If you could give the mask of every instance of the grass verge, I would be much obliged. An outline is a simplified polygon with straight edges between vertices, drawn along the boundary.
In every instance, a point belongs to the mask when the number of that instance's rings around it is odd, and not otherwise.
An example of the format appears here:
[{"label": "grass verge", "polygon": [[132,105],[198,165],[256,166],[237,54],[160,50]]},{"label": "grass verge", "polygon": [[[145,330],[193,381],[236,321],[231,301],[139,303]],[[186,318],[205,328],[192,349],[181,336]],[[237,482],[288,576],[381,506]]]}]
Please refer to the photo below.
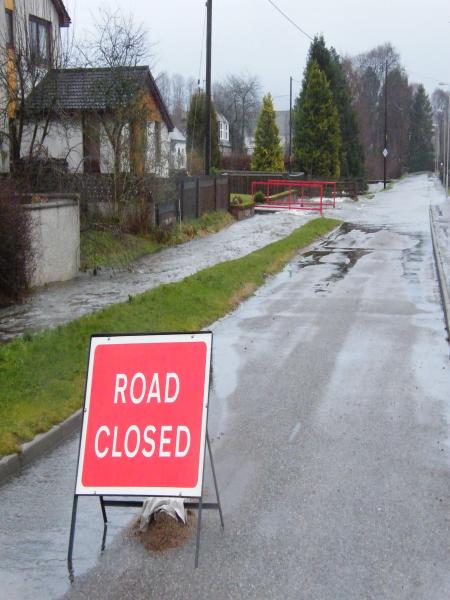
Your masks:
[{"label": "grass verge", "polygon": [[21,444],[66,418],[82,405],[88,342],[91,334],[96,333],[187,331],[199,330],[226,314],[264,282],[267,275],[279,271],[298,249],[307,245],[336,226],[340,222],[332,219],[320,218],[309,222],[285,238],[239,259],[218,264],[172,284],[163,285],[133,297],[127,302],[116,304],[62,326],[36,334],[24,336],[0,347],[0,456],[19,451]]},{"label": "grass verge", "polygon": [[183,243],[197,237],[216,232],[234,222],[233,218],[229,213],[220,211],[203,214],[199,219],[188,220],[172,226],[156,228],[150,235],[133,235],[107,229],[102,231],[89,229],[81,233],[81,269],[83,270],[101,267],[118,267],[123,266],[134,260],[147,254],[151,254],[169,246]]}]

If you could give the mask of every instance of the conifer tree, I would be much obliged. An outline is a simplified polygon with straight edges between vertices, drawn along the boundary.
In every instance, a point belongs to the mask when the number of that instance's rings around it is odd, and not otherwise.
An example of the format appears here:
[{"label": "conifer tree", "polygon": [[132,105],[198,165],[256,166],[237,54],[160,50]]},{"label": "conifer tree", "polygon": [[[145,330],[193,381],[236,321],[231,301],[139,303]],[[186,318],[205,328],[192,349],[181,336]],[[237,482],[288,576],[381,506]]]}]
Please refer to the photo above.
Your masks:
[{"label": "conifer tree", "polygon": [[[206,129],[206,94],[199,89],[191,98],[187,119],[186,131],[188,162],[188,168],[192,174],[197,174],[203,172]],[[211,166],[217,168],[220,166],[220,158],[217,117],[213,103],[211,106]]]},{"label": "conifer tree", "polygon": [[419,85],[413,99],[411,110],[410,127],[409,132],[408,167],[410,172],[424,171],[433,169],[434,155],[432,139],[433,134],[432,109],[430,102],[423,85]]},{"label": "conifer tree", "polygon": [[364,177],[364,154],[360,140],[356,113],[352,105],[352,97],[349,84],[345,73],[342,67],[341,60],[334,48],[327,49],[323,36],[316,36],[310,47],[308,57],[306,73],[311,62],[316,61],[328,80],[335,104],[338,111],[342,140],[339,158],[341,177]]},{"label": "conifer tree", "polygon": [[327,78],[314,59],[308,67],[303,84],[303,88],[294,110],[294,128],[293,151],[297,167],[305,172],[309,178],[340,178],[340,160],[341,136],[338,112],[333,100],[333,96]]},{"label": "conifer tree", "polygon": [[252,169],[256,171],[270,172],[283,171],[284,169],[283,152],[280,143],[279,132],[276,120],[272,97],[270,93],[263,98],[262,108],[258,118],[255,134],[255,147],[252,158]]}]

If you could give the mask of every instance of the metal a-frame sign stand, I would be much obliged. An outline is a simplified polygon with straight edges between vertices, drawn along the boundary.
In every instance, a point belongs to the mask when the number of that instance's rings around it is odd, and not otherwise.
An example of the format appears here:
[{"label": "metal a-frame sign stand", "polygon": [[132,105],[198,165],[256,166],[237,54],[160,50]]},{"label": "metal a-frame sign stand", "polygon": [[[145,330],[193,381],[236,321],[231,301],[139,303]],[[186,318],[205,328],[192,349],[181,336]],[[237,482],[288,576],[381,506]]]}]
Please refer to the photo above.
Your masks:
[{"label": "metal a-frame sign stand", "polygon": [[[198,513],[197,519],[195,561],[195,568],[198,568],[201,536],[202,510],[218,510],[222,531],[224,527],[224,522],[210,440],[207,428],[207,410],[209,403],[209,395],[212,378],[211,360],[209,367],[209,380],[206,409],[206,420],[204,433],[206,442],[203,446],[203,456],[201,474],[201,492],[198,498],[192,495],[164,494],[163,497],[186,498],[184,505],[186,509],[197,509]],[[145,496],[145,494],[101,493],[93,493],[89,494],[77,493],[77,483],[74,492],[67,559],[70,578],[73,579],[73,552],[75,535],[78,500],[79,496],[98,496],[104,525],[104,529],[101,548],[103,552],[105,545],[108,520],[106,507],[142,507],[146,500],[123,498],[129,496]],[[206,446],[208,450],[216,497],[216,502],[204,502],[204,480],[205,468]],[[83,412],[83,422],[80,434],[80,441],[77,468],[77,481],[80,465],[80,460],[82,449],[82,441],[85,430],[86,408],[86,396],[88,385],[88,377],[86,377],[85,404]],[[198,332],[184,335],[191,335],[210,334],[212,347],[212,332]],[[118,336],[92,336],[91,340],[97,337],[113,338]],[[146,497],[154,497],[161,496],[161,494],[150,494]],[[156,334],[167,336],[173,336],[181,334]],[[88,370],[90,366],[91,351],[88,363]],[[113,496],[121,496],[121,499],[114,499]],[[134,336],[119,336],[121,337],[132,337]]]}]

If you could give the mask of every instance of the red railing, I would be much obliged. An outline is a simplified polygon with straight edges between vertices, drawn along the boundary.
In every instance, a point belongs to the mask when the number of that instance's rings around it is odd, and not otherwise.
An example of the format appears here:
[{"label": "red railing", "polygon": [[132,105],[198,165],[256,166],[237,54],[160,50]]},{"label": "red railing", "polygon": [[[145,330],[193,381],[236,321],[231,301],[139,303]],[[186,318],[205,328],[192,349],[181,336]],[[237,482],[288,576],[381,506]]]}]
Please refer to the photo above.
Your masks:
[{"label": "red railing", "polygon": [[[256,193],[263,190],[257,190],[257,186],[263,186],[265,197],[264,204],[255,204],[255,207],[261,209],[268,208],[294,210],[306,210],[319,211],[322,216],[324,207],[335,207],[336,199],[336,182],[322,181],[302,181],[280,180],[269,180],[262,182],[252,182],[251,188],[252,198],[254,199]],[[311,197],[305,198],[305,190],[310,191],[316,187],[318,191],[319,202],[312,200]],[[278,188],[284,187],[282,198],[273,198],[270,194],[270,188]],[[324,189],[331,186],[332,190],[332,201],[324,201]],[[281,194],[274,194],[278,196]]]},{"label": "red railing", "polygon": [[327,191],[324,189],[331,186],[332,196],[332,203],[325,200],[322,201],[322,206],[327,207],[333,206],[331,207],[336,208],[336,194],[337,196],[336,181],[303,181],[281,180],[269,180],[270,183],[288,186],[288,189],[293,188],[300,188],[302,193],[302,200],[304,197],[304,188],[313,188],[317,187],[322,186],[322,198],[323,196],[323,191]]}]

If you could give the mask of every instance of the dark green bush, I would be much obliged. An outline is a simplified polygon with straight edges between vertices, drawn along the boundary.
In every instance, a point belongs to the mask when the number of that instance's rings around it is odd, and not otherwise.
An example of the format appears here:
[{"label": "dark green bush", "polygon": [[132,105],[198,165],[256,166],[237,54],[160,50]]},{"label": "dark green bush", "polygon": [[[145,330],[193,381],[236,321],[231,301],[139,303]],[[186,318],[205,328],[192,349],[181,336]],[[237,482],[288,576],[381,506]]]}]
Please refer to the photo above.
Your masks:
[{"label": "dark green bush", "polygon": [[20,299],[25,293],[29,285],[34,266],[34,259],[32,245],[32,237],[30,213],[17,201],[5,199],[0,199],[0,305],[6,305]]}]

